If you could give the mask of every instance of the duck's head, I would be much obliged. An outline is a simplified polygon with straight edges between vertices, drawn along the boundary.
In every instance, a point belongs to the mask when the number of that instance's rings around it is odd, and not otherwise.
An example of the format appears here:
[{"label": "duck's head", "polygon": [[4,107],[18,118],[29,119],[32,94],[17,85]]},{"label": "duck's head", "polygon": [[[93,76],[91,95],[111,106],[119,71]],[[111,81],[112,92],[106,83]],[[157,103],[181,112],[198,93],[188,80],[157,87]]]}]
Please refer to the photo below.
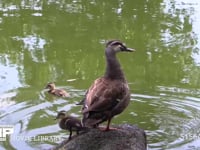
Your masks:
[{"label": "duck's head", "polygon": [[136,51],[134,49],[126,47],[126,45],[120,41],[118,40],[111,40],[107,42],[106,47],[106,48],[115,52],[115,53],[118,52],[131,52]]},{"label": "duck's head", "polygon": [[58,113],[55,119],[56,120],[62,119],[66,117],[66,111],[63,110],[59,112]]},{"label": "duck's head", "polygon": [[54,90],[55,88],[55,83],[51,82],[47,84],[45,88],[46,89]]}]

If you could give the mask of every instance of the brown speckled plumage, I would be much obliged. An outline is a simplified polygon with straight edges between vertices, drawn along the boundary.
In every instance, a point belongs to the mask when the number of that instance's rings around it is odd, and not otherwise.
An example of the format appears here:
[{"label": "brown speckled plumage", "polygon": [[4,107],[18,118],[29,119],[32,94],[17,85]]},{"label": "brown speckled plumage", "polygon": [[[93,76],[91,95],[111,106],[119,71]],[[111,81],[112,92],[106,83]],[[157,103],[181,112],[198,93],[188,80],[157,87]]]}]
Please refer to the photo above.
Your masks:
[{"label": "brown speckled plumage", "polygon": [[83,117],[82,122],[84,126],[89,127],[96,127],[101,123],[105,121],[109,121],[107,125],[106,130],[109,130],[110,121],[114,116],[119,114],[124,111],[124,109],[128,106],[130,99],[130,94],[128,85],[120,66],[120,65],[116,57],[116,53],[122,51],[129,51],[129,52],[133,51],[133,49],[127,48],[123,43],[118,40],[112,40],[107,43],[105,52],[107,65],[105,73],[103,77],[96,79],[87,92],[83,103],[82,114],[83,112]]},{"label": "brown speckled plumage", "polygon": [[72,133],[72,131],[76,131],[77,136],[79,133],[79,131],[83,130],[86,128],[82,127],[81,121],[80,120],[76,118],[71,116],[67,116],[65,111],[60,111],[57,115],[56,119],[58,120],[59,126],[60,128],[64,130],[68,130],[70,132],[69,139],[71,139]]},{"label": "brown speckled plumage", "polygon": [[48,83],[46,87],[46,89],[50,89],[48,91],[48,93],[52,94],[56,96],[63,97],[69,97],[70,96],[69,93],[68,94],[65,90],[61,89],[56,89],[55,84],[56,83]]}]

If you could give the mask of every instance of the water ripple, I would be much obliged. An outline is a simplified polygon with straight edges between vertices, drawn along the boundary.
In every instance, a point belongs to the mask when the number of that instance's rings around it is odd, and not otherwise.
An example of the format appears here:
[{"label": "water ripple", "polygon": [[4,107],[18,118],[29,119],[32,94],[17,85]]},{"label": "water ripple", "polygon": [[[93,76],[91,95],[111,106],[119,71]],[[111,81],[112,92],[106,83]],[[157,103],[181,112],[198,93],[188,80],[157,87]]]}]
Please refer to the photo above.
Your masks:
[{"label": "water ripple", "polygon": [[151,124],[146,131],[148,136],[149,146],[150,149],[172,149],[178,147],[182,147],[182,146],[186,147],[190,145],[189,143],[197,141],[200,139],[199,135],[200,131],[200,98],[198,98],[199,94],[199,90],[195,89],[191,90],[192,89],[185,89],[181,88],[171,87],[158,86],[156,91],[152,95],[134,94],[132,96],[134,100],[138,103],[145,103],[149,106],[144,110],[153,110],[153,113],[146,113],[150,119],[150,122],[146,121],[149,124]]}]

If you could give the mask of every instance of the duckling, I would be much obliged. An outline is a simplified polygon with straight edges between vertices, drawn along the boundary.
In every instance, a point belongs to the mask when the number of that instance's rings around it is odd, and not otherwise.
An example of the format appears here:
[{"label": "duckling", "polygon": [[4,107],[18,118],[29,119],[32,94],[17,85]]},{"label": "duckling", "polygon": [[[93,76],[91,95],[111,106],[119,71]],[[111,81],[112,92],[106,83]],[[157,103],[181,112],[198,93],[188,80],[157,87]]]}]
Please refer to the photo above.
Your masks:
[{"label": "duckling", "polygon": [[110,124],[111,120],[114,116],[119,114],[123,112],[128,105],[130,100],[130,96],[129,87],[127,82],[124,76],[124,74],[116,57],[117,52],[133,52],[134,50],[135,49],[127,48],[121,41],[117,40],[110,40],[106,45],[105,53],[107,66],[106,64],[106,70],[104,76],[97,79],[94,82],[90,87],[86,93],[83,104],[82,111],[83,116],[82,120],[83,126],[96,128],[101,123],[107,121],[107,125],[105,129],[105,131],[111,130],[110,129]]},{"label": "duckling", "polygon": [[69,97],[70,96],[69,93],[68,94],[65,90],[61,89],[56,89],[55,84],[56,83],[54,83],[50,82],[52,83],[48,83],[46,87],[45,88],[45,89],[49,89],[48,93],[52,94],[56,96],[63,97]]},{"label": "duckling", "polygon": [[80,120],[76,118],[71,116],[67,116],[66,113],[66,111],[61,111],[59,112],[58,113],[56,119],[58,120],[59,126],[60,128],[65,130],[69,130],[70,134],[68,140],[70,140],[72,135],[72,131],[76,131],[77,136],[79,133],[79,131],[87,129],[83,127],[82,126],[81,122]]}]

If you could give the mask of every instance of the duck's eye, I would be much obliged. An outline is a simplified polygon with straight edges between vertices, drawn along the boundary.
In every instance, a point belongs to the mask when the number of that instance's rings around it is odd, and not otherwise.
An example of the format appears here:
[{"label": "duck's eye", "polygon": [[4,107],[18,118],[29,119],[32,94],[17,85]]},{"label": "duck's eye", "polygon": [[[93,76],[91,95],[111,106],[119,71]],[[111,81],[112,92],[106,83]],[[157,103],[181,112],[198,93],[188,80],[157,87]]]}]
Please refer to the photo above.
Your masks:
[{"label": "duck's eye", "polygon": [[127,48],[123,45],[119,45],[117,46],[119,50],[123,51]]},{"label": "duck's eye", "polygon": [[115,51],[122,51],[122,46],[120,45],[116,45],[114,48]]}]

